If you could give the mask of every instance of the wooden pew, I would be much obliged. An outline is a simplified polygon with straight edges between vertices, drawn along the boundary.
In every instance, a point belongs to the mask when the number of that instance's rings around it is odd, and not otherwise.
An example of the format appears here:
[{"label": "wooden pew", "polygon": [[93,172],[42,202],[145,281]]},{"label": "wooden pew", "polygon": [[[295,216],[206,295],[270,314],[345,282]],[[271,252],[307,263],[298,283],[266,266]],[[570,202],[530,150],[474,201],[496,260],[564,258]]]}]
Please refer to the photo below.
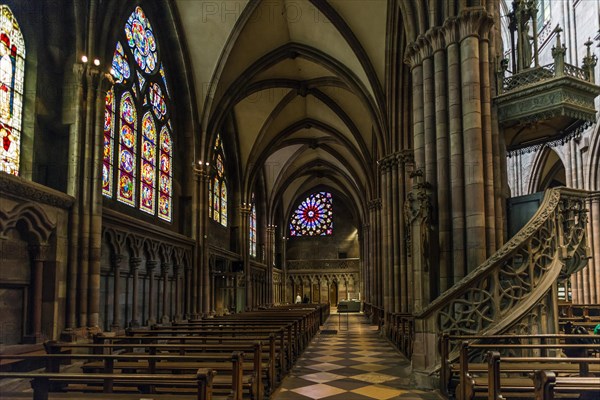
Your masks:
[{"label": "wooden pew", "polygon": [[[187,346],[187,352],[183,355],[179,354],[182,345],[156,344],[122,344],[118,345],[108,344],[77,344],[50,342],[47,347],[53,351],[68,349],[94,349],[97,353],[87,354],[80,353],[68,355],[60,354],[47,354],[46,372],[58,372],[58,361],[62,359],[80,359],[88,361],[81,367],[83,371],[93,373],[101,372],[109,374],[118,371],[125,373],[155,374],[162,373],[185,373],[201,368],[209,368],[219,373],[213,382],[213,391],[239,393],[239,397],[246,390],[253,398],[261,400],[264,396],[262,353],[260,343],[254,343],[252,362],[244,362],[244,353],[240,351],[235,351],[231,353],[213,352],[193,353],[192,345]],[[161,350],[178,350],[175,354],[161,353]],[[140,348],[148,351],[143,353],[131,351]],[[115,350],[121,351],[125,349],[130,351],[125,353],[114,353]],[[109,380],[104,384],[113,385]],[[113,391],[112,387],[103,389]],[[268,385],[267,390],[272,390]],[[40,358],[45,356],[36,356]]]},{"label": "wooden pew", "polygon": [[[198,369],[196,374],[175,375],[167,374],[130,374],[114,373],[108,374],[104,373],[96,374],[51,372],[0,372],[0,378],[10,378],[31,379],[31,384],[33,391],[33,400],[48,400],[51,389],[57,385],[82,384],[98,383],[105,387],[107,381],[115,382],[134,387],[138,385],[155,385],[168,387],[176,387],[195,388],[196,394],[192,397],[198,400],[212,400],[212,384],[214,371],[206,369]],[[108,392],[105,397],[95,397],[114,400],[140,398],[140,394],[122,394],[118,395]],[[168,399],[172,396],[168,392],[164,395],[151,395],[157,399]]]},{"label": "wooden pew", "polygon": [[554,400],[557,395],[570,395],[578,397],[580,395],[594,396],[596,398],[600,398],[600,377],[566,377],[558,376],[554,371],[537,370],[534,375],[535,387],[535,400]]},{"label": "wooden pew", "polygon": [[[500,353],[496,351],[489,351],[487,364],[469,362],[469,352],[472,348],[490,350],[501,348],[512,348],[516,346],[532,348],[537,345],[483,344],[473,344],[465,341],[461,344],[459,382],[456,398],[463,400],[481,398],[499,399],[510,397],[533,397],[533,382],[527,375],[539,369],[546,369],[561,373],[574,374],[585,376],[590,373],[590,369],[596,373],[600,373],[600,358],[534,357],[500,357]],[[575,346],[586,347],[595,345],[575,345],[559,344],[553,345],[545,344],[539,346],[570,347]]]},{"label": "wooden pew", "polygon": [[[440,342],[439,346],[441,359],[440,380],[440,391],[446,395],[450,395],[452,382],[454,376],[460,376],[461,364],[450,360],[450,343],[451,341],[486,342],[487,349],[492,350],[503,348],[516,349],[522,352],[526,351],[533,355],[545,357],[558,355],[562,349],[569,348],[574,349],[581,348],[585,349],[586,347],[578,346],[566,346],[565,340],[570,339],[594,339],[595,337],[591,335],[540,334],[535,335],[451,335],[444,333],[439,338]],[[470,367],[474,370],[481,372],[487,370],[487,365],[484,363],[475,364],[471,363]],[[511,341],[528,342],[525,344],[507,344],[506,341]],[[598,345],[597,346],[587,347],[599,351]]]}]

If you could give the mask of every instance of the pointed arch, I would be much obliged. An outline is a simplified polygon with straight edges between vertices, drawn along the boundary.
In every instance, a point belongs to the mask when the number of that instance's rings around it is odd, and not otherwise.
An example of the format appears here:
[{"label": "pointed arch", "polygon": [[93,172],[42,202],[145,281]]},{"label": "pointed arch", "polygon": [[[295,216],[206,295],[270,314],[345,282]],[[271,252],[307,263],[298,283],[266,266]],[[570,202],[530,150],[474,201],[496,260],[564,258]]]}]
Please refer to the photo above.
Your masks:
[{"label": "pointed arch", "polygon": [[211,175],[209,181],[209,216],[212,216],[212,220],[227,228],[228,223],[228,199],[227,176],[225,166],[225,154],[220,134],[217,134],[214,142],[213,149]]},{"label": "pointed arch", "polygon": [[102,188],[103,195],[168,222],[172,220],[173,157],[172,128],[170,117],[171,95],[167,81],[167,75],[160,56],[157,38],[151,23],[141,7],[137,6],[128,17],[118,37],[113,56],[111,72],[114,79],[114,84],[107,94],[105,101],[104,140],[104,156],[102,168],[103,183]]}]

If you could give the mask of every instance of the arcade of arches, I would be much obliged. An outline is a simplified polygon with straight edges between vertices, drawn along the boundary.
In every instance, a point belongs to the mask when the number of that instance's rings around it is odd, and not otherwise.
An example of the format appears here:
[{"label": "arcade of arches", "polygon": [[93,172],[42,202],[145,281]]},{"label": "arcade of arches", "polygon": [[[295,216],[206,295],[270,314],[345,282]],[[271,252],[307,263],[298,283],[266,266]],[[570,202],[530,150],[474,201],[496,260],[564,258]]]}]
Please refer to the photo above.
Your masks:
[{"label": "arcade of arches", "polygon": [[[501,333],[516,329],[538,305],[556,302],[557,293],[575,303],[600,303],[600,148],[597,55],[599,19],[576,0],[569,10],[547,1],[529,25],[509,25],[512,2],[493,0],[357,0],[93,1],[4,1],[1,7],[0,101],[2,142],[0,164],[0,268],[1,346],[17,346],[49,339],[82,340],[94,333],[235,312],[304,300],[332,304],[353,299],[383,310],[384,324],[393,313],[411,314],[417,321],[412,361],[414,369],[424,371],[436,363],[435,335],[441,330]],[[531,238],[518,233],[541,206],[548,216],[569,211],[573,222],[558,236],[565,254],[550,254],[564,265],[543,288],[533,285],[512,294],[517,313],[503,306],[468,328],[462,305],[500,295],[483,286],[482,274],[499,273],[525,246],[532,251]],[[544,86],[549,75],[573,101],[565,105]],[[529,232],[540,230],[535,214]],[[550,267],[540,266],[542,273],[554,274]],[[599,11],[597,1],[585,6]],[[523,39],[532,29],[534,40]],[[579,235],[566,235],[577,227]]]}]

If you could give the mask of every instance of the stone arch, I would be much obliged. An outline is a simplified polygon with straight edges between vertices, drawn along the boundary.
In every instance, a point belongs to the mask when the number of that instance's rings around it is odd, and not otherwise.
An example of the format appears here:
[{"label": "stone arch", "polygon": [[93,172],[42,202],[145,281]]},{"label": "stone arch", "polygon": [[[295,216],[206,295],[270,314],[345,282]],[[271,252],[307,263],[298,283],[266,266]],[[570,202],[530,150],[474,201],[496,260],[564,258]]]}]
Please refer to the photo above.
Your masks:
[{"label": "stone arch", "polygon": [[565,165],[559,154],[555,150],[546,147],[539,152],[534,161],[532,171],[528,192],[531,193],[539,192],[551,187],[562,186],[567,186]]}]

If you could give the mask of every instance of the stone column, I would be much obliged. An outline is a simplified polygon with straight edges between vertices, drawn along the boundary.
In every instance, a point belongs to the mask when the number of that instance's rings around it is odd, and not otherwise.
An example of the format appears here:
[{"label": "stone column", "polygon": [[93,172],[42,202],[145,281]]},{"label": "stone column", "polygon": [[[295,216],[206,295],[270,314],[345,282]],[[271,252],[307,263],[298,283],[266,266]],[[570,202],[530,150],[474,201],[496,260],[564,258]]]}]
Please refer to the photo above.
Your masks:
[{"label": "stone column", "polygon": [[139,327],[140,323],[139,322],[138,299],[139,299],[139,268],[141,264],[141,258],[137,257],[130,257],[130,265],[132,276],[132,309],[131,320],[129,324],[132,327]]},{"label": "stone column", "polygon": [[253,295],[254,286],[252,281],[251,270],[249,259],[249,245],[248,241],[249,231],[249,219],[251,211],[251,204],[245,203],[240,204],[240,247],[244,269],[244,273],[246,277],[245,300],[245,309],[252,309],[255,305],[255,299]]},{"label": "stone column", "polygon": [[449,142],[450,203],[452,242],[452,258],[451,263],[453,271],[451,282],[458,282],[466,273],[466,245],[464,177],[464,156],[462,134],[462,116],[461,85],[458,23],[456,19],[448,19],[444,24],[444,30],[447,59],[447,82]]},{"label": "stone column", "polygon": [[185,283],[185,319],[192,319],[192,302],[193,298],[192,291],[193,288],[192,283],[192,266],[187,264],[186,264],[184,269]]},{"label": "stone column", "polygon": [[452,285],[452,243],[451,222],[450,173],[449,150],[448,119],[448,100],[446,94],[448,84],[447,79],[447,57],[445,51],[445,40],[443,28],[433,28],[428,36],[429,41],[432,45],[434,68],[434,99],[436,122],[435,126],[436,148],[436,183],[434,189],[435,198],[433,202],[437,212],[437,242],[438,252],[437,263],[439,267],[439,277],[437,281],[439,288],[438,292],[442,293]]},{"label": "stone column", "polygon": [[492,255],[496,250],[496,222],[494,176],[494,162],[492,130],[492,102],[491,100],[492,88],[490,72],[489,36],[493,21],[491,17],[482,16],[481,24],[479,28],[480,44],[479,51],[481,106],[481,112],[483,135],[483,164],[485,204],[486,228],[486,258]]},{"label": "stone column", "polygon": [[481,101],[481,94],[479,27],[487,16],[484,10],[463,12],[459,20],[460,44],[461,88],[464,160],[465,208],[467,212],[466,225],[466,242],[467,267],[469,272],[478,267],[487,257],[487,240],[484,178],[483,135]]},{"label": "stone column", "polygon": [[111,332],[118,332],[121,328],[120,324],[121,318],[120,299],[121,293],[121,284],[120,280],[121,264],[123,257],[119,254],[113,254],[111,259],[112,263],[114,284],[113,291],[113,321],[111,325]]},{"label": "stone column", "polygon": [[405,208],[405,200],[406,196],[405,187],[407,183],[406,174],[406,164],[412,161],[412,152],[407,152],[405,151],[397,156],[399,163],[399,178],[400,180],[398,184],[399,188],[399,211],[398,218],[396,221],[399,227],[399,241],[397,244],[400,249],[400,271],[399,275],[400,307],[400,312],[407,313],[409,300],[408,293],[408,254],[406,246],[407,246],[407,227],[403,213]]},{"label": "stone column", "polygon": [[274,291],[273,272],[275,245],[275,235],[276,231],[274,225],[267,225],[266,230],[266,237],[267,237],[265,249],[266,254],[267,270],[267,303],[273,304],[275,300]]},{"label": "stone column", "polygon": [[161,323],[166,324],[170,322],[169,312],[167,308],[167,304],[168,294],[167,296],[168,288],[168,273],[172,263],[163,262],[161,266],[162,280],[162,312]]},{"label": "stone column", "polygon": [[155,311],[156,299],[154,296],[154,270],[158,263],[156,260],[147,260],[146,265],[149,282],[148,291],[148,319],[146,323],[149,326],[156,324],[156,316]]},{"label": "stone column", "polygon": [[399,195],[398,190],[399,186],[398,175],[398,162],[397,155],[395,154],[390,156],[391,178],[391,206],[392,204],[390,223],[391,229],[392,265],[392,271],[391,278],[393,290],[392,293],[392,308],[390,311],[396,313],[400,311],[401,294],[400,285],[400,242],[401,240],[399,234]]},{"label": "stone column", "polygon": [[390,278],[391,265],[391,261],[390,253],[391,249],[390,238],[390,218],[389,211],[391,207],[390,191],[389,166],[387,159],[382,159],[379,163],[381,179],[382,207],[382,215],[381,219],[382,235],[383,235],[381,243],[382,247],[382,277],[383,285],[379,287],[383,289],[383,307],[386,315],[391,311],[392,297],[391,290],[392,290]]},{"label": "stone column", "polygon": [[[77,199],[80,191],[79,182],[79,169],[81,161],[81,144],[83,133],[83,109],[84,101],[83,74],[85,67],[83,63],[75,63],[73,67],[76,89],[76,97],[73,102],[75,119],[69,135],[67,193]],[[68,283],[66,329],[72,332],[77,326],[78,293],[81,297],[82,291],[78,286],[79,244],[79,235],[80,205],[79,201],[75,201],[70,211],[69,226]],[[81,320],[82,315],[80,313],[80,326],[85,326],[87,323],[87,315],[85,320]],[[88,310],[82,309],[83,314]]]},{"label": "stone column", "polygon": [[29,250],[33,263],[32,279],[33,283],[33,307],[32,330],[32,341],[37,344],[43,340],[42,325],[42,308],[43,280],[44,264],[47,259],[49,247],[45,244],[35,244],[29,246]]},{"label": "stone column", "polygon": [[90,199],[89,258],[89,314],[88,326],[99,332],[100,308],[100,282],[102,234],[102,173],[104,133],[104,117],[106,94],[113,82],[112,76],[107,73],[103,73],[97,70],[96,85],[94,89],[95,102],[88,105],[95,108],[95,118],[89,122],[93,125],[90,127],[91,163],[90,178],[88,182],[90,189]]},{"label": "stone column", "polygon": [[182,266],[180,265],[174,265],[173,270],[175,281],[174,299],[175,305],[175,311],[174,321],[181,321],[182,317],[181,312],[181,290],[180,286]]}]

